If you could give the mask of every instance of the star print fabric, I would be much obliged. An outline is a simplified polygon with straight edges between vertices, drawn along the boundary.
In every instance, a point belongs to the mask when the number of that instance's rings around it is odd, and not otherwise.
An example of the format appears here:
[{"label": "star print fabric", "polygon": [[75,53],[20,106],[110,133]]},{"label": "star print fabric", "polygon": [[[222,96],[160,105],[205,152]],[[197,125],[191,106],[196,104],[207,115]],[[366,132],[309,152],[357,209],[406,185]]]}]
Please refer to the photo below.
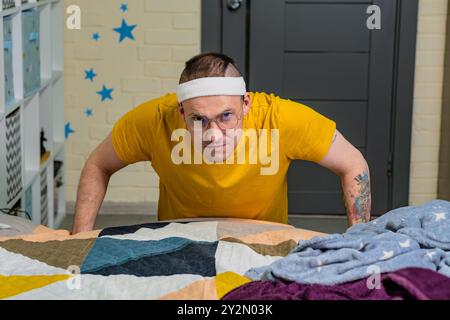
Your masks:
[{"label": "star print fabric", "polygon": [[250,269],[245,275],[254,280],[284,280],[307,284],[316,284],[333,285],[366,278],[372,274],[390,272],[413,267],[434,270],[450,278],[450,202],[439,200],[434,200],[423,205],[403,207],[389,211],[379,218],[368,223],[356,225],[350,228],[343,234],[334,234],[322,237],[318,237],[305,241],[300,241],[288,256],[275,262],[268,266]]}]

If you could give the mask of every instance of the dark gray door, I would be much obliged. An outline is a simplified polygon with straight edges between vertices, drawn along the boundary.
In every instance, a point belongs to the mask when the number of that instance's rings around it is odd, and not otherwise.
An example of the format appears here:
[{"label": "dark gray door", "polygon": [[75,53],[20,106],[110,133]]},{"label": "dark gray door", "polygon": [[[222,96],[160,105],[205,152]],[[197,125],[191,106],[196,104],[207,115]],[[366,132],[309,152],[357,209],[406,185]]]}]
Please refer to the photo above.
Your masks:
[{"label": "dark gray door", "polygon": [[[202,40],[204,51],[219,50],[233,56],[246,76],[251,91],[263,91],[306,104],[326,116],[336,121],[338,130],[365,155],[370,167],[372,188],[372,214],[382,214],[391,207],[392,158],[391,143],[393,136],[393,98],[395,91],[395,60],[397,16],[400,0],[347,0],[343,1],[331,0],[310,1],[298,0],[244,0],[238,10],[231,10],[228,6],[231,1],[224,0],[203,7]],[[339,177],[315,164],[303,161],[293,161],[288,176],[290,213],[345,214]],[[381,30],[368,30],[366,23],[370,15],[366,11],[369,5],[377,5],[381,10]]]}]

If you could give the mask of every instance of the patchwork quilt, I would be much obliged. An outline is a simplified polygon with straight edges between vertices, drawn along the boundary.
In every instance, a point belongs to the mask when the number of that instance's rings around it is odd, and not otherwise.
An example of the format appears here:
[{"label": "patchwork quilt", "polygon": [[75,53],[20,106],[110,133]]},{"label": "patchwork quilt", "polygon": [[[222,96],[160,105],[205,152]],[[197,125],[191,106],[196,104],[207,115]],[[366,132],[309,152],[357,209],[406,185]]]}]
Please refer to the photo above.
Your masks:
[{"label": "patchwork quilt", "polygon": [[306,230],[298,229],[288,225],[243,219],[217,219],[211,220],[178,221],[109,228],[70,236],[67,230],[51,230],[40,226],[31,234],[10,238],[0,238],[0,299],[208,299],[212,300],[219,299],[232,290],[250,281],[244,274],[252,268],[266,266],[287,255],[297,244],[299,240],[307,240],[323,234]]}]

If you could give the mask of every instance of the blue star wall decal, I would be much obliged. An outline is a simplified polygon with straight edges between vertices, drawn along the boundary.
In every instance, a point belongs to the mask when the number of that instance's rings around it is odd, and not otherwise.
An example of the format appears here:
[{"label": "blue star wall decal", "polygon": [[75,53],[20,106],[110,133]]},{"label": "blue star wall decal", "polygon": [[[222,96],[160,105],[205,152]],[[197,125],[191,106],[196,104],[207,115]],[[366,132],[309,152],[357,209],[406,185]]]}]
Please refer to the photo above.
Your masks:
[{"label": "blue star wall decal", "polygon": [[111,93],[112,93],[114,89],[113,88],[109,89],[107,89],[105,85],[103,85],[102,90],[97,92],[101,97],[101,102],[102,102],[107,99],[113,100]]},{"label": "blue star wall decal", "polygon": [[128,11],[128,4],[124,3],[122,3],[120,9],[123,13],[124,12]]},{"label": "blue star wall decal", "polygon": [[93,40],[98,41],[99,41],[100,37],[100,35],[97,31],[96,33],[93,33],[92,38]]},{"label": "blue star wall decal", "polygon": [[135,39],[132,33],[134,29],[135,29],[137,25],[128,25],[125,20],[126,19],[122,19],[122,23],[120,27],[112,29],[116,32],[120,34],[119,44],[120,43],[125,39],[128,38],[132,40],[136,40]]},{"label": "blue star wall decal", "polygon": [[93,68],[89,69],[91,70],[85,70],[85,80],[91,80],[91,82],[93,82],[95,77],[98,75],[95,73]]},{"label": "blue star wall decal", "polygon": [[70,134],[73,134],[75,132],[71,126],[71,123],[69,122],[68,121],[65,125],[65,139],[67,140]]},{"label": "blue star wall decal", "polygon": [[84,111],[84,113],[86,116],[87,117],[91,117],[93,114],[93,110],[89,108],[85,108],[87,109]]}]

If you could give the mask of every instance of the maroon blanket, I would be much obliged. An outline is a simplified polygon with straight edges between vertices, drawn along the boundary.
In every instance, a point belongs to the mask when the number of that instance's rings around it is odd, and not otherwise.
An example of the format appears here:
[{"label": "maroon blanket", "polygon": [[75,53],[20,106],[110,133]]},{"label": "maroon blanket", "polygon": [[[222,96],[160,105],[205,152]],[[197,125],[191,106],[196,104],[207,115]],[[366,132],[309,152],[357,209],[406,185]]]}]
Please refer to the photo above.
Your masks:
[{"label": "maroon blanket", "polygon": [[450,278],[431,270],[415,268],[407,268],[394,272],[386,273],[380,275],[378,289],[373,287],[376,285],[375,276],[357,281],[332,286],[318,285],[306,285],[293,282],[289,283],[282,282],[258,281],[248,283],[233,290],[223,297],[223,300],[395,300],[402,299],[425,300],[432,299],[445,300],[450,299]]}]

